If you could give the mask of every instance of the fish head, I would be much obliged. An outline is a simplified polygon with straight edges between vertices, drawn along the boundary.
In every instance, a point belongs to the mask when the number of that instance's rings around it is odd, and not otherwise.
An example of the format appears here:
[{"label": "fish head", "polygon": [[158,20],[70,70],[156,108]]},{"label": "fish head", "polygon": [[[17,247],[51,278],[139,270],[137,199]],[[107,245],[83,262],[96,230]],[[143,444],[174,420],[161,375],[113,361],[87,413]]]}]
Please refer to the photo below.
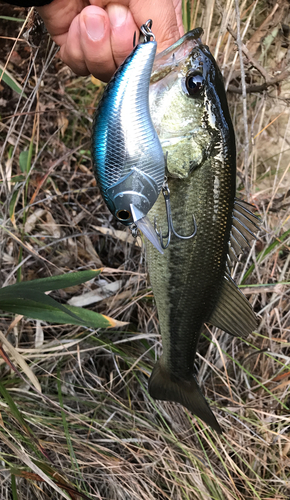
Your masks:
[{"label": "fish head", "polygon": [[200,27],[184,35],[180,40],[157,56],[154,63],[150,83],[150,92],[149,96],[151,117],[167,159],[167,172],[169,176],[180,178],[187,178],[191,172],[203,163],[207,158],[224,153],[224,147],[235,159],[235,141],[233,128],[228,108],[222,75],[216,63],[207,46],[202,44],[200,37],[203,31]]}]

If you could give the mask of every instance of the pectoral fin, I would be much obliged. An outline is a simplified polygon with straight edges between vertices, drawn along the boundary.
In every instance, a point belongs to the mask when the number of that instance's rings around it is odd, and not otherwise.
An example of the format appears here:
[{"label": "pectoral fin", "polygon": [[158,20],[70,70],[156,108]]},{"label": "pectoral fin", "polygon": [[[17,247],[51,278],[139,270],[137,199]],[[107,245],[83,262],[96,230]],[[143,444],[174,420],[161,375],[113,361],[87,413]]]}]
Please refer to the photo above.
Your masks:
[{"label": "pectoral fin", "polygon": [[252,307],[246,298],[238,288],[229,275],[225,274],[223,283],[219,300],[208,322],[213,325],[225,331],[226,332],[235,336],[246,337],[257,327],[257,319]]},{"label": "pectoral fin", "polygon": [[215,430],[219,434],[223,433],[215,417],[205,399],[194,377],[190,381],[184,380],[172,380],[169,373],[163,368],[159,360],[154,367],[149,382],[149,393],[153,399],[157,399],[176,402],[180,403],[207,424]]}]

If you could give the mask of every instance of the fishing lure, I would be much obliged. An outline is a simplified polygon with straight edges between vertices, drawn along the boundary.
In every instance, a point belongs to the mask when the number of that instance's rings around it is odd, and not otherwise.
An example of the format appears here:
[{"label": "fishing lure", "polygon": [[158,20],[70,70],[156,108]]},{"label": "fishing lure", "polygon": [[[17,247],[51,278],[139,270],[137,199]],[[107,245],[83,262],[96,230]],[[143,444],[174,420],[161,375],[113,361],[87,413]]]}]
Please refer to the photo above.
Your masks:
[{"label": "fishing lure", "polygon": [[144,43],[139,43],[118,69],[107,86],[95,114],[92,137],[92,152],[95,175],[104,200],[112,214],[122,223],[132,229],[140,229],[143,233],[159,251],[163,253],[162,247],[155,231],[147,215],[157,199],[163,184],[165,173],[165,160],[161,145],[151,119],[149,107],[149,90],[150,78],[157,47],[154,35],[151,31],[152,21],[148,20],[141,28],[144,39]]}]

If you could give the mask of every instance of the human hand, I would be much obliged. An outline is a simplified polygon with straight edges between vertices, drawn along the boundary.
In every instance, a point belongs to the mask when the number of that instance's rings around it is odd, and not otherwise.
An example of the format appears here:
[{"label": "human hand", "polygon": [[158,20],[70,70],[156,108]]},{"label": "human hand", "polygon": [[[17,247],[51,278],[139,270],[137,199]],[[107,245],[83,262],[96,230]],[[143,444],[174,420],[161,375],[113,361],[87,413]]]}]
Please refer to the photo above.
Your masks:
[{"label": "human hand", "polygon": [[132,50],[134,31],[138,40],[140,26],[145,23],[148,19],[152,19],[153,25],[152,29],[157,41],[157,52],[162,51],[180,38],[184,33],[182,22],[181,0],[60,0],[53,0],[50,4],[37,9],[43,19],[47,29],[56,43],[60,46],[60,57],[76,74],[85,76],[91,73],[97,78],[104,81],[108,81],[116,69]]}]

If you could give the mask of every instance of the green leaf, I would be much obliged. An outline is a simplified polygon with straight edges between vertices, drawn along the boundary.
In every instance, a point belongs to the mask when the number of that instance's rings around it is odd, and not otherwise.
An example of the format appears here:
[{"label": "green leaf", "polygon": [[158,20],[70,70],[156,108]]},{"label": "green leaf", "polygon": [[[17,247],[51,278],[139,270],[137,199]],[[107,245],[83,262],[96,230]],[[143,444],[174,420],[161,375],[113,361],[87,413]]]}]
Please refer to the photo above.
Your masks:
[{"label": "green leaf", "polygon": [[53,323],[81,325],[96,329],[99,328],[118,327],[118,322],[111,318],[87,309],[61,304],[48,295],[44,294],[43,292],[80,284],[97,276],[101,270],[94,271],[84,271],[51,277],[27,282],[23,282],[13,285],[5,287],[0,290],[0,309],[9,312],[26,316],[31,318]]},{"label": "green leaf", "polygon": [[19,283],[5,287],[0,290],[0,300],[3,295],[5,296],[8,291],[14,293],[18,293],[18,291],[25,291],[31,289],[35,291],[42,292],[51,291],[78,285],[83,283],[98,276],[103,269],[99,269],[97,270],[91,270],[68,273],[51,277],[33,280]]},{"label": "green leaf", "polygon": [[[14,78],[6,68],[4,71],[4,67],[0,62],[0,78],[2,74],[2,77],[3,81],[13,90],[17,92],[19,94],[21,94],[23,90],[23,88]],[[27,97],[25,93],[24,92],[23,95],[26,99]]]},{"label": "green leaf", "polygon": [[105,328],[117,326],[117,322],[113,319],[90,310],[68,305],[64,306],[53,299],[49,298],[55,303],[55,307],[45,302],[45,300],[37,302],[29,299],[16,299],[13,304],[9,301],[0,301],[0,309],[16,314],[21,314],[29,318],[37,319],[46,322],[62,324],[70,324],[84,326],[95,329],[100,328]]},{"label": "green leaf", "polygon": [[[22,175],[15,175],[11,177],[11,184],[16,184],[18,182],[23,182],[25,179],[26,178]],[[4,181],[0,180],[0,185],[4,183],[2,182]]]},{"label": "green leaf", "polygon": [[65,306],[58,302],[48,295],[29,290],[24,293],[18,293],[17,296],[14,293],[10,292],[4,298],[0,299],[0,308],[6,311],[14,312],[19,315],[19,310],[27,310],[26,314],[22,312],[20,314],[24,314],[29,317],[29,308],[32,307],[32,312],[36,310],[42,309],[47,310],[54,310],[56,309],[61,311],[67,315],[72,316],[75,320],[79,319],[65,307]]},{"label": "green leaf", "polygon": [[[74,306],[66,305],[66,308],[72,313],[76,315],[81,318],[81,322],[79,324],[96,329],[97,328],[105,328],[116,327],[118,324],[118,322],[112,318],[95,312],[91,310]],[[76,322],[71,324],[77,324]]]},{"label": "green leaf", "polygon": [[19,165],[22,172],[25,173],[28,171],[29,171],[30,166],[28,164],[29,155],[29,151],[27,150],[23,151],[22,151],[19,156]]}]

